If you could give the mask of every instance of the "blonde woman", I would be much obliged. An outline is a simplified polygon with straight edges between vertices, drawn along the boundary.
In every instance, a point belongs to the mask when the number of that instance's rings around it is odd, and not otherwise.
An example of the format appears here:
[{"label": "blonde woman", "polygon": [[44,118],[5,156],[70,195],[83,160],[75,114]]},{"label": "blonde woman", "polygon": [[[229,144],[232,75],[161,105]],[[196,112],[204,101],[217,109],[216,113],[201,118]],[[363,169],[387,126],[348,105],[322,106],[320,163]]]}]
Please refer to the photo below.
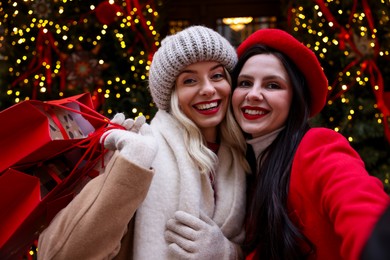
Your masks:
[{"label": "blonde woman", "polygon": [[[229,73],[233,68],[237,59],[235,51],[228,41],[216,32],[203,26],[192,26],[174,35],[166,37],[153,59],[149,74],[149,86],[153,99],[159,110],[153,119],[149,130],[148,125],[141,126],[140,134],[122,130],[112,131],[105,140],[105,146],[119,149],[120,163],[108,165],[113,169],[108,173],[119,181],[102,183],[99,187],[94,184],[104,177],[107,173],[92,180],[85,188],[89,192],[81,192],[54,220],[42,234],[39,241],[39,253],[42,259],[186,259],[242,259],[240,246],[244,238],[244,231],[246,162],[244,157],[245,141],[230,109],[231,87]],[[77,216],[80,211],[84,211],[83,216]]]}]

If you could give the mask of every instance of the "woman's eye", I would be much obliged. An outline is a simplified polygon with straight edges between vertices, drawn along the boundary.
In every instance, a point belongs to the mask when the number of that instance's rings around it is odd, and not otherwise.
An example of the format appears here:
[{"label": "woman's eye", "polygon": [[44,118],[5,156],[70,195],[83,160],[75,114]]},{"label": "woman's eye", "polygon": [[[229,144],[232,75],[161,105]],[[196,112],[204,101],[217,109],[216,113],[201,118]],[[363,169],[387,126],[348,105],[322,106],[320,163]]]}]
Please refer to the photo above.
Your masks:
[{"label": "woman's eye", "polygon": [[268,85],[267,83],[267,88],[270,89],[280,89],[281,88],[279,84],[275,83],[269,83]]},{"label": "woman's eye", "polygon": [[195,80],[191,78],[183,80],[183,84],[191,84],[195,82]]},{"label": "woman's eye", "polygon": [[238,84],[239,87],[248,87],[252,86],[251,82],[243,80],[244,81],[239,81]]},{"label": "woman's eye", "polygon": [[217,73],[212,75],[212,79],[219,80],[220,79],[224,79],[225,77],[225,75],[221,73]]}]

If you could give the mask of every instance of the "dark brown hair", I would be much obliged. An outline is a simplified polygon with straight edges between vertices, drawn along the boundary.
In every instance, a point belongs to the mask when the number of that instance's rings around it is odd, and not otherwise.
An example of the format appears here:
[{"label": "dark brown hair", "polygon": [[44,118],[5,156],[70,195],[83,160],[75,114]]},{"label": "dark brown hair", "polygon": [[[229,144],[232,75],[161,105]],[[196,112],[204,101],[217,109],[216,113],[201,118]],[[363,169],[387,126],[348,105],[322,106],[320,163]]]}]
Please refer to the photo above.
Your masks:
[{"label": "dark brown hair", "polygon": [[302,138],[309,128],[308,120],[310,113],[310,95],[303,75],[286,55],[263,45],[254,45],[242,54],[232,74],[233,82],[233,90],[237,85],[237,78],[246,61],[251,57],[258,54],[272,54],[282,62],[292,82],[293,96],[289,114],[284,128],[273,142],[264,152],[260,158],[254,158],[252,147],[248,147],[247,158],[254,173],[248,178],[248,199],[246,219],[246,242],[244,247],[245,251],[250,252],[257,249],[256,259],[270,259],[275,260],[304,259],[310,254],[314,252],[314,246],[300,231],[294,224],[289,217],[287,206],[291,169],[295,152]]}]

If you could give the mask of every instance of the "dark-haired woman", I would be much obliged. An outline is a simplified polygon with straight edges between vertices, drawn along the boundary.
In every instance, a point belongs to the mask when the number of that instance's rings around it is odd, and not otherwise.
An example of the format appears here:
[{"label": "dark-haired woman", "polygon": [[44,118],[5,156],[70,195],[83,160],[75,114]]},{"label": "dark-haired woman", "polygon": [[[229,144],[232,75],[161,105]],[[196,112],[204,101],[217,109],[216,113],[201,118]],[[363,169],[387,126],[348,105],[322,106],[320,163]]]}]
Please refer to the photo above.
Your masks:
[{"label": "dark-haired woman", "polygon": [[248,158],[254,171],[248,182],[248,200],[246,220],[246,243],[247,259],[279,260],[294,259],[316,259],[331,260],[344,259],[357,260],[366,241],[372,230],[374,225],[389,203],[389,197],[384,191],[382,183],[367,173],[363,161],[342,135],[332,130],[324,128],[310,128],[309,118],[315,116],[325,105],[328,83],[320,64],[313,52],[286,32],[276,29],[264,29],[256,32],[247,38],[237,49],[239,60],[233,73],[233,88],[232,104],[235,116],[242,130],[247,134],[249,147]]}]

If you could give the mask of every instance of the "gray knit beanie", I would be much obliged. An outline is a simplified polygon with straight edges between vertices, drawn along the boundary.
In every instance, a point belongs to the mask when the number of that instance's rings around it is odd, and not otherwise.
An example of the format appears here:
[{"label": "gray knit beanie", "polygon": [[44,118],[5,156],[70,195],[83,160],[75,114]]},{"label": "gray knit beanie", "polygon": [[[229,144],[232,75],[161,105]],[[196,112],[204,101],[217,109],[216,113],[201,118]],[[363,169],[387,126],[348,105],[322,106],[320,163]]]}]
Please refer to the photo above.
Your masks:
[{"label": "gray knit beanie", "polygon": [[154,55],[149,73],[149,88],[154,102],[159,109],[169,111],[170,105],[171,93],[176,79],[182,70],[187,66],[197,62],[206,61],[215,61],[221,63],[230,72],[237,62],[237,55],[234,48],[225,38],[215,31],[206,27],[197,25],[189,27],[173,35],[168,36],[161,41],[161,46]]}]

